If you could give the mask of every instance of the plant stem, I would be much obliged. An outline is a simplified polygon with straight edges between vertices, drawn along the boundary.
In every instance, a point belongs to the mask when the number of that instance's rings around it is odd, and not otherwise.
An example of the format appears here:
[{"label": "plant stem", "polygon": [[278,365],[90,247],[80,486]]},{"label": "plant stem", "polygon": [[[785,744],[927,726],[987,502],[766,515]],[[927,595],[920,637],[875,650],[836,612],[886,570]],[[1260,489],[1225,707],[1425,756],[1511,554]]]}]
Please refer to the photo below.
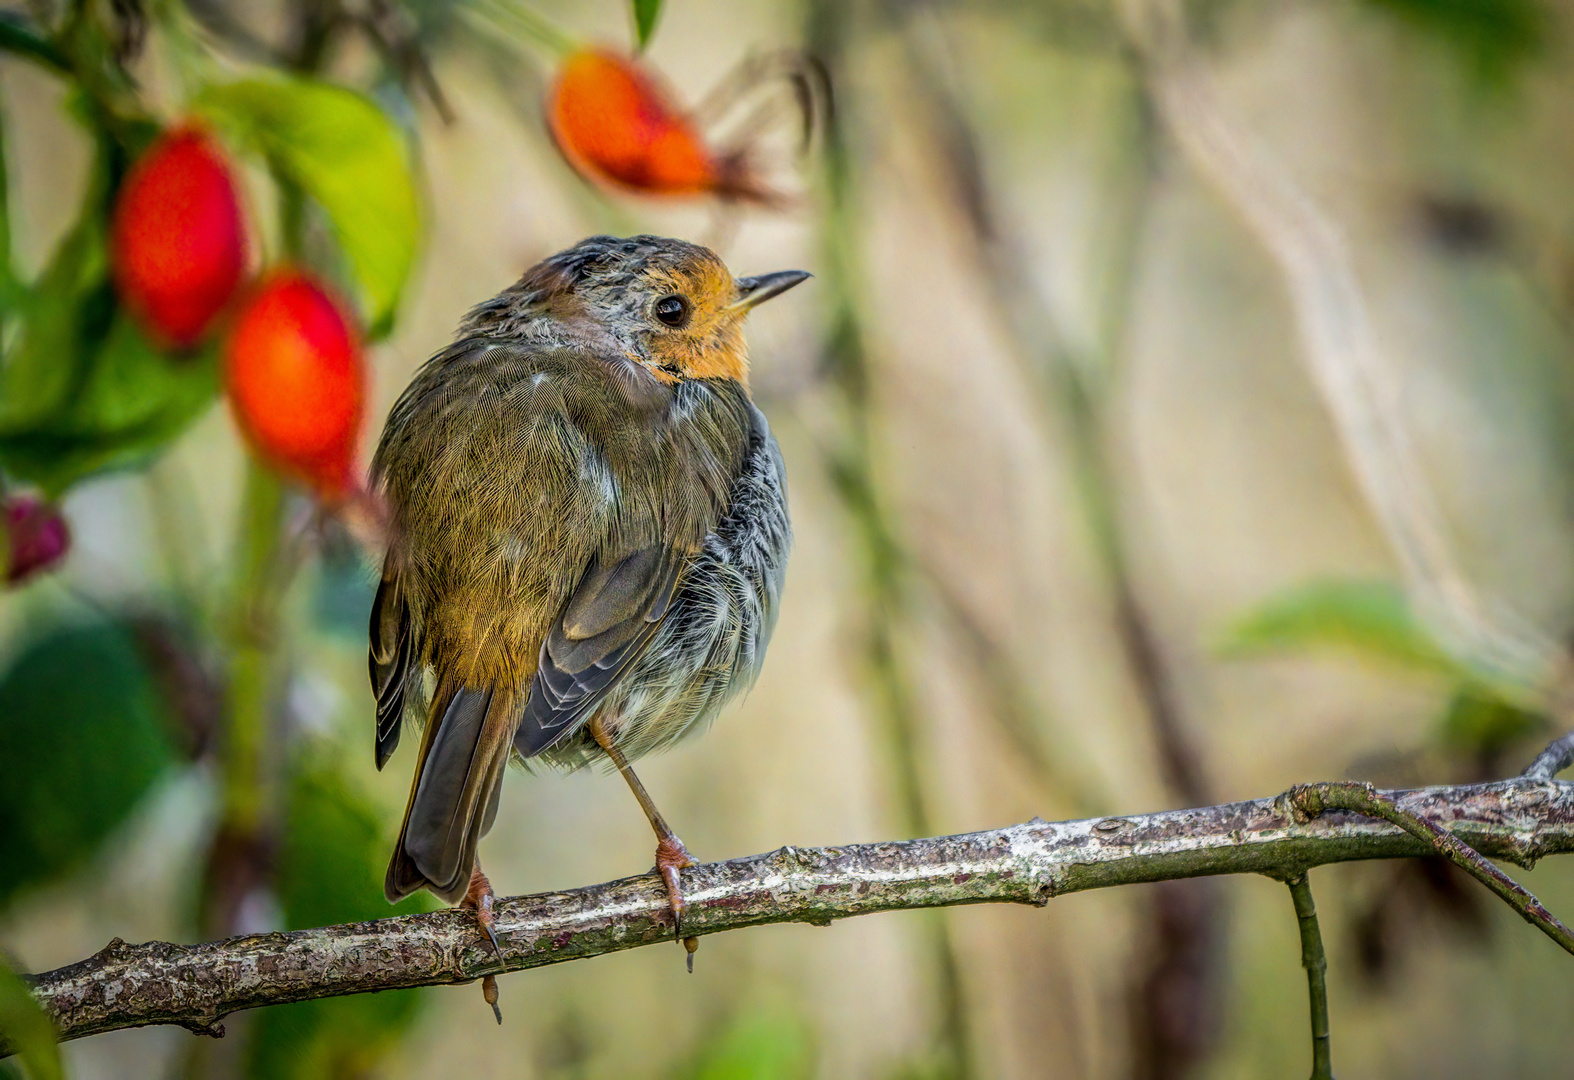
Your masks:
[{"label": "plant stem", "polygon": [[581,42],[525,4],[500,0],[476,0],[464,9],[472,25],[491,36],[512,45],[515,34],[533,41],[558,57],[563,57],[580,47]]},{"label": "plant stem", "polygon": [[1302,953],[1301,963],[1307,974],[1312,1042],[1312,1063],[1311,1080],[1332,1080],[1332,1076],[1326,976],[1327,964],[1308,874],[1303,872],[1287,882],[1298,919]]},{"label": "plant stem", "polygon": [[[900,825],[906,835],[924,835],[931,830],[922,774],[922,701],[901,651],[900,629],[908,620],[912,561],[898,522],[881,495],[872,415],[878,404],[866,322],[857,298],[856,283],[868,278],[861,271],[862,228],[855,212],[855,147],[841,123],[830,124],[825,139],[825,222],[821,233],[825,281],[835,303],[826,336],[823,364],[838,401],[839,432],[825,455],[826,469],[855,531],[860,549],[866,617],[864,647],[874,715],[883,737]],[[942,1074],[954,1080],[965,1080],[973,1074],[968,1005],[950,921],[936,914],[926,926],[936,975],[939,1019],[935,1051]],[[848,6],[822,0],[808,7],[808,39],[835,81],[844,69],[854,18]]]},{"label": "plant stem", "polygon": [[19,307],[19,288],[12,260],[7,158],[5,116],[0,111],[0,342],[5,338],[4,329],[7,321]]},{"label": "plant stem", "polygon": [[255,831],[263,819],[264,788],[261,757],[271,708],[273,666],[271,662],[277,631],[278,588],[276,558],[284,508],[283,491],[278,481],[259,464],[248,461],[241,513],[237,576],[229,629],[232,662],[229,683],[229,722],[223,754],[224,825],[247,834]]},{"label": "plant stem", "polygon": [[26,27],[10,18],[0,17],[0,51],[31,59],[60,74],[70,74],[71,66],[65,54],[50,41],[33,33]]}]

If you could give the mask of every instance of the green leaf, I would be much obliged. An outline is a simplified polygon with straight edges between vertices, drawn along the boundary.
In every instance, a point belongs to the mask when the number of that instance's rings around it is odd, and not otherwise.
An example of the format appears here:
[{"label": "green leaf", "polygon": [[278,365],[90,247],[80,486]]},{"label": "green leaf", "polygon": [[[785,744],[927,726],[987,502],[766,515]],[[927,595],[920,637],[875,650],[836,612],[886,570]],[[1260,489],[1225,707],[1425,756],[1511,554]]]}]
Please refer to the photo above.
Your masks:
[{"label": "green leaf", "polygon": [[117,624],[105,622],[54,630],[26,647],[0,678],[0,754],[5,780],[0,785],[0,908],[23,887],[57,878],[77,868],[120,825],[175,759],[169,736],[167,707],[130,634]]},{"label": "green leaf", "polygon": [[1431,36],[1452,51],[1475,79],[1485,86],[1500,86],[1543,50],[1553,27],[1549,14],[1538,0],[1365,0],[1367,6],[1396,18],[1420,32]]},{"label": "green leaf", "polygon": [[647,48],[651,39],[662,8],[662,0],[632,0],[632,13],[635,25],[637,48],[641,51]]},{"label": "green leaf", "polygon": [[[211,403],[218,389],[212,357],[174,358],[158,351],[120,310],[109,277],[104,222],[115,180],[126,164],[123,150],[101,137],[93,179],[78,220],[58,244],[47,265],[30,287],[17,286],[19,331],[0,361],[0,467],[17,477],[39,484],[53,497],[91,472],[142,462],[175,437]],[[138,138],[152,130],[137,126]]]},{"label": "green leaf", "polygon": [[[95,138],[95,161],[78,219],[57,245],[46,266],[31,285],[12,279],[7,314],[20,324],[20,331],[0,359],[0,431],[17,431],[45,419],[71,403],[88,378],[96,354],[113,322],[117,305],[108,275],[105,229],[114,193],[128,165],[127,149],[85,119],[81,95],[71,98],[73,110]],[[138,141],[151,139],[157,130],[148,123],[127,122],[124,134]]]},{"label": "green leaf", "polygon": [[0,962],[0,1038],[13,1044],[30,1080],[61,1080],[64,1075],[53,1025],[22,979]]},{"label": "green leaf", "polygon": [[1377,581],[1323,580],[1292,587],[1267,601],[1238,621],[1226,634],[1219,647],[1224,655],[1239,656],[1320,648],[1339,648],[1395,662],[1411,669],[1457,675],[1469,674],[1464,664],[1452,657],[1414,616],[1403,591],[1392,583]]},{"label": "green leaf", "polygon": [[[301,755],[292,777],[277,892],[289,929],[369,920],[433,907],[425,893],[390,907],[383,897],[382,882],[392,839],[385,831],[384,819],[334,762],[332,748],[322,744]],[[258,1017],[249,1072],[256,1080],[318,1080],[376,1073],[376,1065],[412,1023],[424,999],[419,991],[409,990],[296,1003],[268,1009]]]},{"label": "green leaf", "polygon": [[185,430],[215,399],[220,384],[214,347],[189,357],[172,357],[159,351],[123,312],[113,315],[106,334],[78,364],[79,370],[71,371],[72,392],[51,410],[20,423],[0,423],[0,465],[17,477],[37,484],[56,496],[75,482],[94,473],[143,463]]},{"label": "green leaf", "polygon": [[207,89],[194,103],[197,110],[241,143],[262,154],[277,173],[299,187],[325,211],[359,288],[365,318],[374,336],[388,329],[414,260],[420,228],[419,202],[405,142],[397,127],[370,99],[349,89],[312,80],[275,78],[246,80]]},{"label": "green leaf", "polygon": [[72,229],[61,239],[50,260],[15,313],[23,321],[18,338],[0,361],[0,433],[24,429],[41,421],[68,404],[75,390],[83,381],[91,356],[106,329],[102,313],[105,300],[114,305],[108,284],[102,221],[97,206],[90,203]]},{"label": "green leaf", "polygon": [[1450,751],[1488,760],[1495,759],[1516,743],[1549,730],[1552,722],[1545,714],[1529,710],[1492,693],[1484,687],[1467,685],[1455,694],[1443,719],[1441,733],[1445,745]]},{"label": "green leaf", "polygon": [[278,891],[288,928],[295,929],[377,918],[430,909],[414,898],[390,907],[383,896],[383,878],[393,838],[386,834],[384,817],[341,769],[331,746],[315,745],[301,754],[292,778]]}]

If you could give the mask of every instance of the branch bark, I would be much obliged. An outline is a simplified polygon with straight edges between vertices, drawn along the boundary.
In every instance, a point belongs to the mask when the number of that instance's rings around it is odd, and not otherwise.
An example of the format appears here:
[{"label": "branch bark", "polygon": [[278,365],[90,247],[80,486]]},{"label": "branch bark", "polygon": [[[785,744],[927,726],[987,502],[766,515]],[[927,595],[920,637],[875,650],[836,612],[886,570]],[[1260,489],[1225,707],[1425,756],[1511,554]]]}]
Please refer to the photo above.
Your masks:
[{"label": "branch bark", "polygon": [[1434,821],[1404,809],[1390,795],[1378,791],[1367,782],[1325,782],[1297,787],[1287,793],[1288,801],[1307,814],[1314,816],[1330,809],[1353,811],[1389,821],[1419,839],[1431,844],[1439,854],[1453,862],[1488,887],[1532,925],[1541,930],[1568,952],[1574,955],[1574,932],[1557,919],[1531,894],[1471,848]]},{"label": "branch bark", "polygon": [[[1095,888],[1233,873],[1260,873],[1288,882],[1313,867],[1335,862],[1435,854],[1435,845],[1385,821],[1329,807],[1313,818],[1299,802],[1307,787],[1277,797],[1188,810],[1053,823],[1033,822],[975,834],[828,848],[793,848],[685,870],[685,933],[700,935],[781,921],[827,925],[834,919],[882,911],[996,902],[1043,905],[1056,896]],[[176,1024],[203,1034],[221,1035],[220,1019],[235,1011],[302,1000],[424,985],[452,984],[672,940],[664,890],[653,874],[579,889],[503,900],[494,908],[502,955],[496,955],[468,911],[454,910],[284,933],[244,936],[189,946],[158,942],[131,946],[117,939],[85,961],[31,978],[35,992],[65,1040],[137,1025]],[[1446,824],[1448,832],[1483,855],[1528,867],[1545,855],[1574,852],[1574,784],[1521,778],[1497,783],[1377,793],[1413,817]]]},{"label": "branch bark", "polygon": [[1521,774],[1522,779],[1538,781],[1552,780],[1556,775],[1574,763],[1574,733],[1570,733],[1552,742]]}]

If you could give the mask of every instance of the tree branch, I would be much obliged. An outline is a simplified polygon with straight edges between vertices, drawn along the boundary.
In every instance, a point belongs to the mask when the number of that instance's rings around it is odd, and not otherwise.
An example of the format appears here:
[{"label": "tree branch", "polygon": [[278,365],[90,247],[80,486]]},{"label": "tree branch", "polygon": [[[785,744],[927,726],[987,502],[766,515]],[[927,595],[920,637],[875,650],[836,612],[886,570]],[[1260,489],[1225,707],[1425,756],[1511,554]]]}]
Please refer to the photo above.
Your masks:
[{"label": "tree branch", "polygon": [[1521,774],[1522,779],[1538,781],[1549,781],[1555,778],[1557,774],[1574,764],[1574,733],[1570,733],[1552,742]]},{"label": "tree branch", "polygon": [[1429,817],[1401,807],[1391,794],[1379,791],[1366,782],[1325,782],[1299,786],[1288,792],[1288,801],[1304,813],[1314,817],[1329,809],[1353,811],[1388,821],[1435,848],[1436,852],[1453,862],[1485,885],[1512,907],[1528,922],[1546,934],[1567,951],[1574,955],[1574,934],[1525,889]]},{"label": "tree branch", "polygon": [[[1383,821],[1335,809],[1327,793],[1344,785],[1308,785],[1276,798],[1153,814],[1051,823],[1039,821],[968,835],[818,849],[793,848],[685,870],[685,932],[700,935],[776,922],[816,923],[881,911],[994,902],[1045,904],[1056,895],[1104,887],[1231,873],[1261,873],[1286,881],[1326,863],[1434,854],[1437,844]],[[494,910],[503,956],[495,956],[469,911],[454,910],[284,933],[244,936],[190,946],[114,942],[88,960],[32,978],[34,992],[66,1039],[134,1026],[171,1023],[216,1036],[225,1014],[260,1006],[371,991],[461,982],[671,940],[665,893],[654,875],[578,889],[502,900]],[[1447,833],[1485,855],[1527,866],[1545,855],[1574,851],[1574,783],[1518,779],[1498,783],[1374,793],[1411,818],[1447,822]],[[1323,794],[1323,812],[1313,816],[1297,801],[1314,789]]]}]

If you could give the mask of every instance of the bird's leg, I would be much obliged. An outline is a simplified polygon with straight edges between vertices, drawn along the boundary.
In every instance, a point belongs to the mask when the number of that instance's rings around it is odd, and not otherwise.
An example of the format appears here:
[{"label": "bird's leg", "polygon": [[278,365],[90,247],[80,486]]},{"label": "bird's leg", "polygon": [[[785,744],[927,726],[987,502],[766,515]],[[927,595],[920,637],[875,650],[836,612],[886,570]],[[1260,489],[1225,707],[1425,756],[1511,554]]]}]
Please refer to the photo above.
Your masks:
[{"label": "bird's leg", "polygon": [[[501,960],[501,952],[494,926],[495,919],[493,914],[494,894],[490,883],[477,862],[473,869],[465,897],[461,902],[461,906],[471,907],[476,913],[477,922],[488,937],[496,954]],[[498,990],[495,975],[486,975],[481,982],[484,1000],[490,1005],[498,1024],[503,1023],[498,1003]]]},{"label": "bird's leg", "polygon": [[466,895],[460,904],[475,910],[478,924],[488,937],[497,956],[501,959],[500,945],[494,928],[495,919],[493,913],[495,895],[489,881],[477,862],[472,872]]},{"label": "bird's leg", "polygon": [[623,754],[616,746],[611,736],[598,717],[589,724],[591,735],[617,767],[645,813],[657,837],[656,870],[665,883],[676,936],[688,953],[688,970],[693,971],[693,954],[698,948],[698,938],[682,935],[682,912],[687,903],[682,895],[680,872],[682,868],[697,865],[683,843],[671,829]]}]

